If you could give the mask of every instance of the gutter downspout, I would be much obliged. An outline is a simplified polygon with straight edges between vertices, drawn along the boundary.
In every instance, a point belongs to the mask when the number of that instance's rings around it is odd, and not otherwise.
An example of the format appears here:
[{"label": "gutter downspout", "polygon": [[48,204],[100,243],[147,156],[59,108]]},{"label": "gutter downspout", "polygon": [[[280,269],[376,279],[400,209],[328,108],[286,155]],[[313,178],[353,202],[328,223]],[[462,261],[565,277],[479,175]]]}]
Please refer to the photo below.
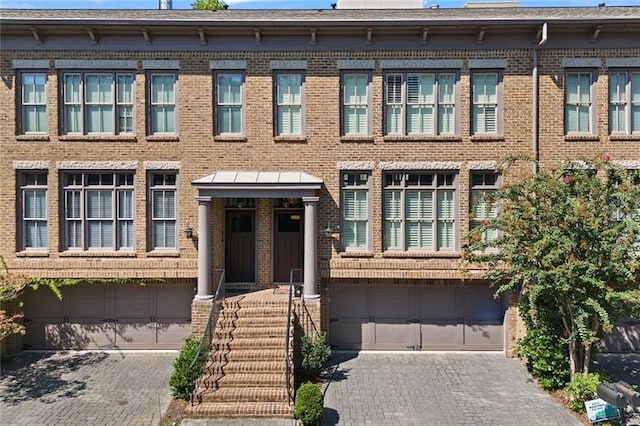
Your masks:
[{"label": "gutter downspout", "polygon": [[539,87],[538,64],[538,49],[542,48],[547,43],[547,34],[548,26],[546,22],[542,26],[542,32],[540,40],[533,50],[533,69],[532,73],[533,87],[533,101],[532,120],[533,124],[532,133],[532,141],[533,165],[533,173],[537,174],[539,167],[538,163],[539,159]]}]

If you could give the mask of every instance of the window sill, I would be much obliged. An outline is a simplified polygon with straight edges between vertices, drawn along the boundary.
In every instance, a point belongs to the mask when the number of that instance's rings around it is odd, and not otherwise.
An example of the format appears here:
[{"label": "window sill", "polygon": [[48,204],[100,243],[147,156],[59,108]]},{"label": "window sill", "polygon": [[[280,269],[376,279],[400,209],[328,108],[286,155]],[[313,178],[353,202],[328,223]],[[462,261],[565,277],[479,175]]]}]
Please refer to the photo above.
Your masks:
[{"label": "window sill", "polygon": [[422,251],[385,251],[381,254],[383,258],[460,258],[460,252],[444,252]]},{"label": "window sill", "polygon": [[460,136],[456,135],[387,135],[383,137],[383,142],[459,142],[462,140]]},{"label": "window sill", "polygon": [[60,253],[60,257],[92,257],[94,258],[103,257],[126,258],[124,257],[131,258],[136,257],[136,252],[119,252],[111,251],[113,252],[89,251],[65,251]]},{"label": "window sill", "polygon": [[49,257],[49,254],[50,255],[48,251],[32,250],[22,250],[24,251],[17,252],[16,255],[18,257]]},{"label": "window sill", "polygon": [[306,136],[302,135],[281,135],[277,136],[274,136],[274,142],[287,143],[307,143],[307,139]]},{"label": "window sill", "polygon": [[148,135],[146,138],[148,142],[178,142],[179,140],[179,136],[177,135]]},{"label": "window sill", "polygon": [[370,135],[344,135],[340,137],[340,141],[344,143],[374,143],[374,137]]},{"label": "window sill", "polygon": [[50,139],[49,135],[41,134],[27,134],[23,135],[17,135],[16,138],[17,141],[49,141]]},{"label": "window sill", "polygon": [[577,134],[573,135],[565,135],[564,137],[564,141],[568,142],[575,141],[584,141],[597,142],[601,141],[598,135],[585,134]]},{"label": "window sill", "polygon": [[611,141],[640,141],[640,134],[613,134],[609,137]]},{"label": "window sill", "polygon": [[373,252],[369,251],[344,251],[346,252],[341,252],[339,253],[340,257],[348,258],[355,257],[363,257],[370,258],[374,256]]},{"label": "window sill", "polygon": [[59,141],[70,141],[93,142],[136,142],[138,138],[134,135],[63,135],[59,137]]},{"label": "window sill", "polygon": [[176,251],[161,251],[156,250],[152,251],[149,251],[147,254],[148,257],[160,258],[163,257],[180,257],[180,252]]},{"label": "window sill", "polygon": [[215,136],[214,137],[214,141],[217,142],[233,142],[240,143],[247,142],[247,137],[243,135],[217,135]]},{"label": "window sill", "polygon": [[505,139],[504,135],[499,135],[495,134],[497,135],[472,135],[469,139],[473,142],[503,142],[506,140]]}]

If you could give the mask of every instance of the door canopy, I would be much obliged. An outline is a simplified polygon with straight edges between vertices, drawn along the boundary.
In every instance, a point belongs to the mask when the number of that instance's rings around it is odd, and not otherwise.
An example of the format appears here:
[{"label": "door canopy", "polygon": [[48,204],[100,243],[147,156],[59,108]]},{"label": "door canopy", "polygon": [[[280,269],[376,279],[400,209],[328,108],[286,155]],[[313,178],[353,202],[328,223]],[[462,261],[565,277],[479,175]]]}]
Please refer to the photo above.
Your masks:
[{"label": "door canopy", "polygon": [[200,197],[223,198],[264,198],[307,197],[315,195],[315,191],[320,189],[323,183],[322,179],[302,171],[216,171],[206,176],[192,181],[191,185],[197,189]]}]

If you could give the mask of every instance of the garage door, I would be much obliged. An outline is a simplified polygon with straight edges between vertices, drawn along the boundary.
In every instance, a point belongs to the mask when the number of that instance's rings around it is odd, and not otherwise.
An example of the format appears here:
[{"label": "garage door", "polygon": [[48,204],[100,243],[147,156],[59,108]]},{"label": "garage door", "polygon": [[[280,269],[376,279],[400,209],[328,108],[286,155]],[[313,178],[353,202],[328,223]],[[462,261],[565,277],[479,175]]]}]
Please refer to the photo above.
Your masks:
[{"label": "garage door", "polygon": [[330,313],[330,343],[337,349],[394,350],[504,350],[504,322],[505,308],[501,299],[494,299],[493,290],[486,286],[344,286],[331,286]]},{"label": "garage door", "polygon": [[36,291],[30,290],[25,293],[25,324],[26,328],[25,349],[179,349],[182,341],[190,332],[190,312],[193,295],[193,286],[180,284],[162,285],[94,285],[79,285],[63,288],[63,301],[58,300],[48,288],[42,288]]}]

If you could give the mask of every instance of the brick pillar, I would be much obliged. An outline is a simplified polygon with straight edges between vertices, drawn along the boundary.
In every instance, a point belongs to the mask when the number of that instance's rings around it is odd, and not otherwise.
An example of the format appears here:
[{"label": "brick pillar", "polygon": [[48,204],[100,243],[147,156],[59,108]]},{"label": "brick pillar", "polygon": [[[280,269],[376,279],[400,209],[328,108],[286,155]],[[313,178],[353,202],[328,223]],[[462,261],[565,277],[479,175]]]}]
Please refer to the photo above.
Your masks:
[{"label": "brick pillar", "polygon": [[213,303],[213,299],[207,299],[203,300],[199,299],[194,299],[192,303],[191,310],[191,321],[192,335],[200,339],[204,333],[206,326],[211,310]]},{"label": "brick pillar", "polygon": [[525,335],[526,331],[519,315],[518,302],[518,296],[513,292],[507,292],[507,311],[505,323],[506,333],[506,355],[509,357],[514,357],[516,348],[517,340]]}]

